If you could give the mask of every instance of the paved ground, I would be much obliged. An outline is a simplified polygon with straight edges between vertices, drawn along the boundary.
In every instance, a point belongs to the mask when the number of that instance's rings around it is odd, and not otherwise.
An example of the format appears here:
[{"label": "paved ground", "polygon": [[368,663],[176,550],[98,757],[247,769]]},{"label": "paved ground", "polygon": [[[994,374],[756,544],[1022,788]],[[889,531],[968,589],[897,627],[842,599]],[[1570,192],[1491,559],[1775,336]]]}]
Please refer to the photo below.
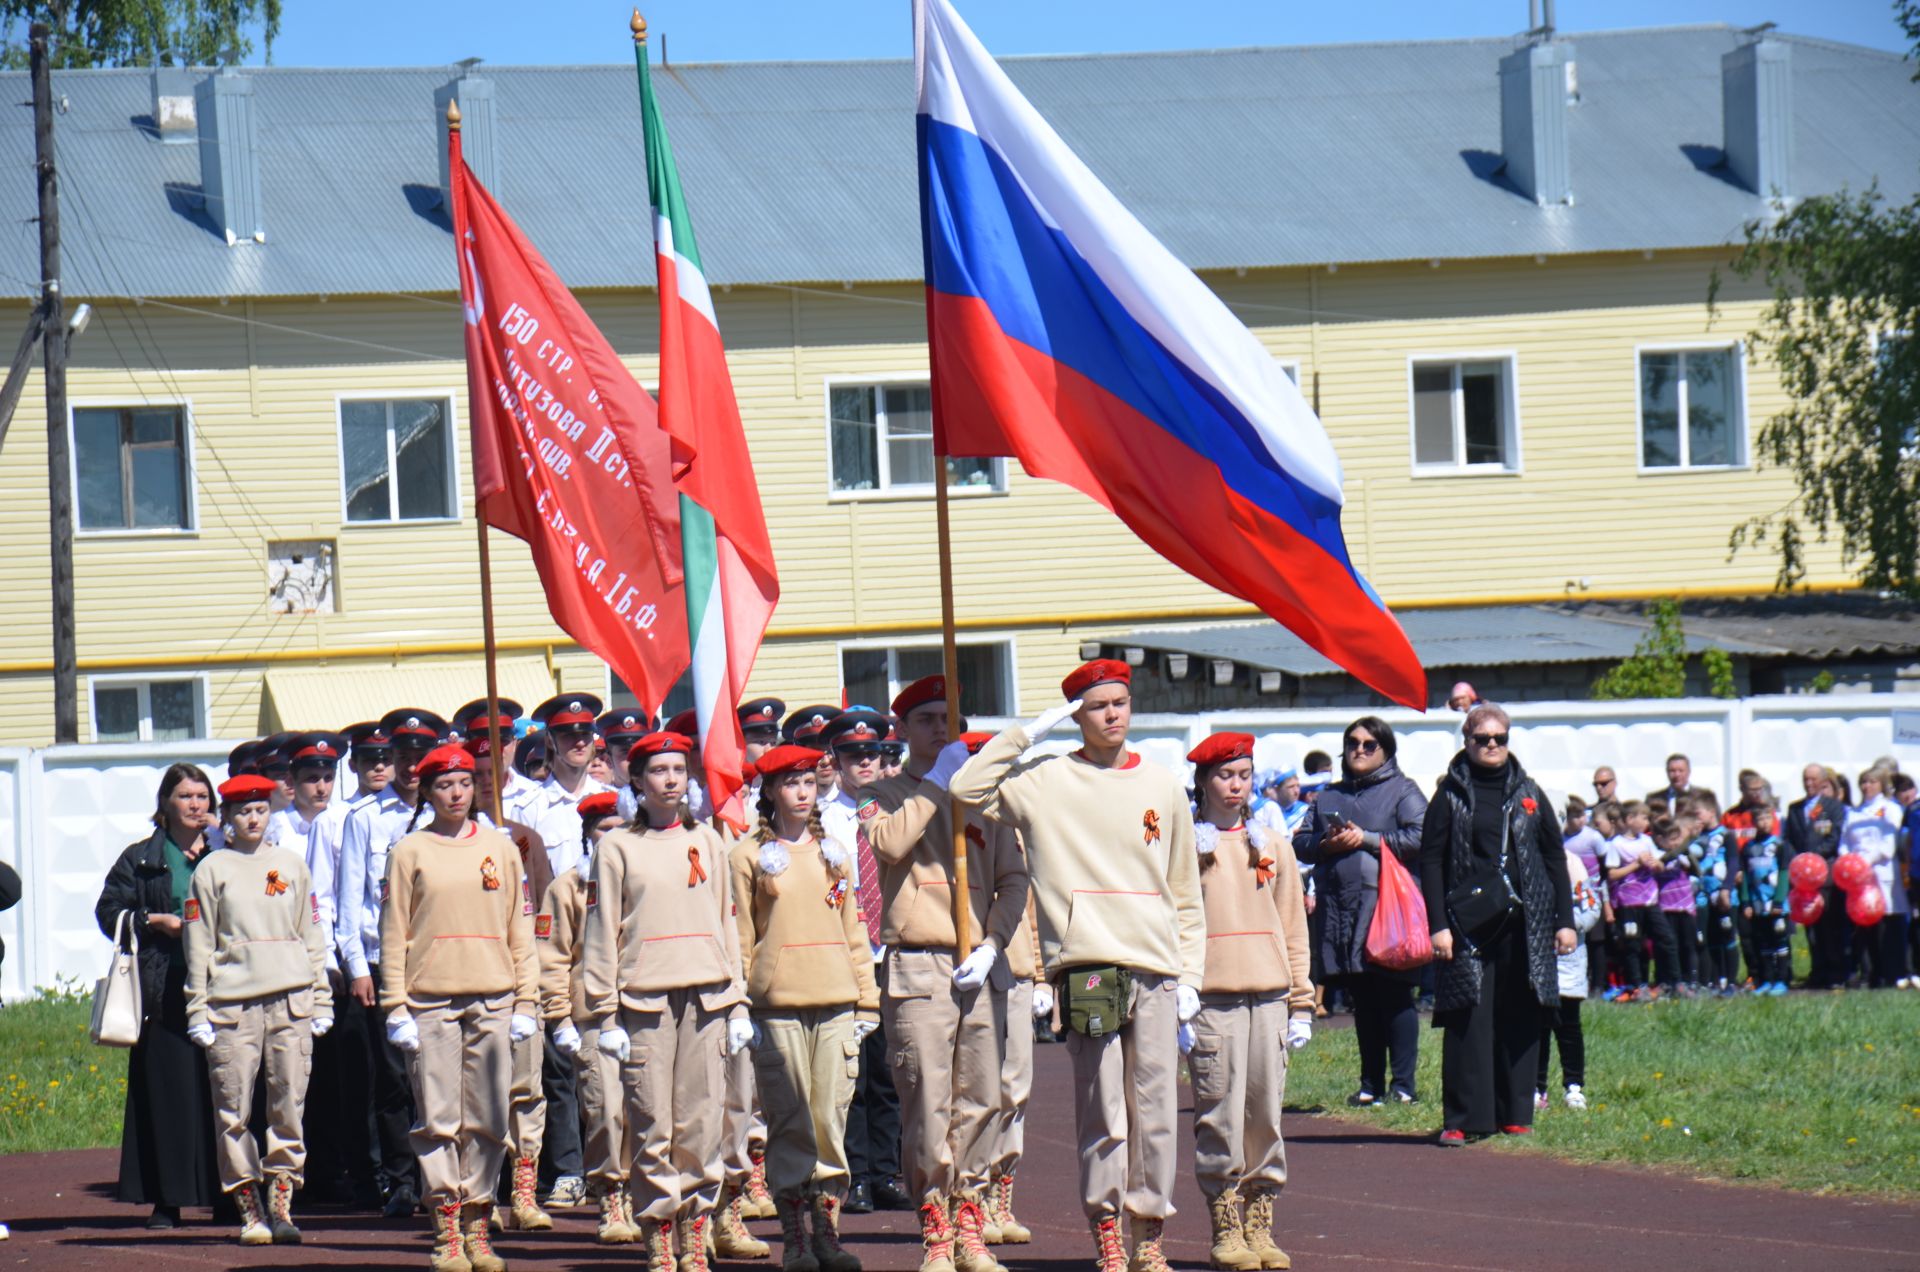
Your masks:
[{"label": "paved ground", "polygon": [[[1424,1139],[1377,1133],[1358,1123],[1302,1116],[1288,1120],[1291,1183],[1279,1206],[1279,1239],[1299,1267],[1605,1269],[1626,1267],[1768,1269],[1920,1269],[1920,1207],[1690,1182],[1667,1175],[1561,1165],[1527,1155],[1436,1148]],[[244,1249],[198,1216],[176,1233],[148,1234],[140,1212],[108,1201],[117,1156],[109,1151],[0,1157],[0,1217],[12,1224],[13,1239],[0,1245],[0,1265],[49,1272],[120,1266],[128,1254],[148,1269],[424,1267],[428,1245],[422,1224],[387,1224],[369,1216],[317,1213],[302,1217],[309,1243],[299,1248]],[[1077,1204],[1067,1058],[1063,1047],[1042,1047],[1018,1210],[1037,1235],[1034,1245],[998,1250],[1010,1267],[1045,1272],[1085,1269],[1089,1244]],[[594,1245],[587,1212],[561,1212],[555,1232],[504,1240],[499,1247],[514,1269],[593,1269],[636,1264],[634,1250]],[[888,1214],[848,1219],[849,1244],[873,1272],[913,1272],[920,1254],[912,1215]],[[1190,1175],[1183,1175],[1168,1251],[1183,1267],[1206,1267],[1207,1219]]]}]

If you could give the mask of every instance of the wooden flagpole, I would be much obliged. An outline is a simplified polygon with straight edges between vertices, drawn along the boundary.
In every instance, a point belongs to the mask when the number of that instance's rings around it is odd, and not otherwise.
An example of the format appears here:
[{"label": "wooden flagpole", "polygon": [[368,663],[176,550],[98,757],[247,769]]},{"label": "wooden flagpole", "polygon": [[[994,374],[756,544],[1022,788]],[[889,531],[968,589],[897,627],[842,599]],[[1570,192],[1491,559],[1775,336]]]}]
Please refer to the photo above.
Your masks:
[{"label": "wooden flagpole", "polygon": [[[961,711],[957,650],[951,543],[948,460],[942,449],[935,457],[937,472],[936,495],[937,529],[942,609],[943,665],[947,712],[947,738],[949,743],[959,740]],[[966,836],[965,811],[957,797],[949,796],[954,866],[953,902],[956,937],[956,962],[964,961],[972,952],[968,849]]]}]

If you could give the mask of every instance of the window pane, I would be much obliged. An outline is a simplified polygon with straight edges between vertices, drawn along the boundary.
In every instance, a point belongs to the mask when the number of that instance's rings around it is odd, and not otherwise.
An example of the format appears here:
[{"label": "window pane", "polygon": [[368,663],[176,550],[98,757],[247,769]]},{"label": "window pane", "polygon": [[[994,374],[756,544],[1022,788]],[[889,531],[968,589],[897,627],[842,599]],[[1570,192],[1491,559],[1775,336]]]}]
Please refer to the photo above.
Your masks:
[{"label": "window pane", "polygon": [[1688,434],[1690,466],[1730,464],[1736,462],[1733,452],[1734,386],[1733,355],[1731,350],[1720,350],[1685,354],[1685,370],[1688,392]]},{"label": "window pane", "polygon": [[162,412],[136,411],[131,413],[132,446],[130,460],[133,500],[133,525],[140,527],[185,527],[184,454],[180,442],[179,416],[172,410]]},{"label": "window pane", "polygon": [[989,458],[956,458],[950,457],[947,462],[950,484],[955,487],[987,488],[999,488],[995,461]]},{"label": "window pane", "polygon": [[[964,716],[984,715],[1003,716],[1012,714],[1012,702],[1005,675],[1004,644],[960,644],[956,650],[961,692],[961,708]],[[896,651],[898,682],[904,685],[925,676],[943,674],[944,655],[940,645],[902,648]]]},{"label": "window pane", "polygon": [[831,487],[837,491],[863,491],[876,489],[879,483],[876,428],[874,420],[874,391],[868,387],[832,388],[830,396]]},{"label": "window pane", "polygon": [[1452,402],[1452,366],[1423,366],[1414,368],[1413,379],[1414,403],[1414,457],[1417,464],[1454,464]]},{"label": "window pane", "polygon": [[452,517],[453,513],[449,495],[449,450],[451,442],[444,401],[412,400],[393,403],[394,437],[400,517],[404,519]]},{"label": "window pane", "polygon": [[100,742],[136,742],[140,740],[138,690],[131,686],[95,689],[93,696],[95,717],[94,721],[96,738]]},{"label": "window pane", "polygon": [[179,741],[192,739],[200,735],[194,703],[194,684],[190,681],[155,681],[148,686],[152,718],[152,740],[157,741]]},{"label": "window pane", "polygon": [[887,651],[883,649],[844,649],[841,654],[843,687],[848,702],[871,706],[878,710],[885,710],[893,695],[889,680]]},{"label": "window pane", "polygon": [[904,439],[889,437],[888,446],[889,468],[889,488],[920,486],[931,486],[934,479],[934,459],[931,437],[911,437]]},{"label": "window pane", "polygon": [[179,417],[176,411],[169,409],[160,411],[142,410],[130,412],[131,440],[134,445],[177,444],[179,440]]},{"label": "window pane", "polygon": [[348,520],[352,522],[389,520],[391,516],[387,467],[386,404],[382,402],[346,401],[341,404],[343,467]]},{"label": "window pane", "polygon": [[1641,403],[1643,438],[1643,467],[1676,467],[1679,463],[1678,385],[1680,354],[1643,354],[1641,360]]},{"label": "window pane", "polygon": [[930,389],[925,386],[890,386],[884,389],[885,398],[890,487],[931,486],[936,478],[933,460],[931,399]]},{"label": "window pane", "polygon": [[1502,413],[1502,371],[1498,365],[1481,365],[1462,367],[1461,385],[1466,464],[1501,464],[1506,462]]},{"label": "window pane", "polygon": [[123,494],[120,440],[120,412],[113,410],[75,410],[74,415],[75,454],[73,458],[77,480],[80,527],[84,529],[118,529],[127,525]]}]

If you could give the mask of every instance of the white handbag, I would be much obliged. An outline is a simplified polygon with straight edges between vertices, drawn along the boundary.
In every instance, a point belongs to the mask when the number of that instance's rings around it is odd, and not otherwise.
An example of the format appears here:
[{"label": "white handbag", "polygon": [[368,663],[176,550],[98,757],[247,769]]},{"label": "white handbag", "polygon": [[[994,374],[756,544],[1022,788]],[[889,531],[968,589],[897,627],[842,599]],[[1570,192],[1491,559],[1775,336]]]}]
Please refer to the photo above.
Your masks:
[{"label": "white handbag", "polygon": [[143,1015],[138,963],[139,943],[132,921],[135,911],[128,909],[121,912],[116,922],[114,954],[107,975],[98,981],[94,992],[90,1037],[96,1045],[132,1048],[139,1040]]}]

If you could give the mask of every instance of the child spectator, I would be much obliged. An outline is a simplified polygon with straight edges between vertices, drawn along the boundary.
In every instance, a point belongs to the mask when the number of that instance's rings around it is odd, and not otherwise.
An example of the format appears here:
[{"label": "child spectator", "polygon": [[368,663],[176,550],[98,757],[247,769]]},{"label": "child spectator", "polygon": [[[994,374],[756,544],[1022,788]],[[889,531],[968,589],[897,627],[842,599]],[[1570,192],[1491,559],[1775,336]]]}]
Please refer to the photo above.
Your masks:
[{"label": "child spectator", "polygon": [[1770,808],[1757,808],[1752,813],[1753,838],[1746,847],[1740,881],[1742,911],[1751,933],[1756,962],[1750,968],[1757,994],[1777,996],[1786,995],[1791,972],[1790,945],[1792,925],[1787,913],[1788,881],[1786,871],[1786,846],[1779,836],[1777,819]]},{"label": "child spectator", "polygon": [[1588,1108],[1584,1092],[1584,1035],[1580,1012],[1589,987],[1589,947],[1584,937],[1597,926],[1600,914],[1599,892],[1593,881],[1599,876],[1588,874],[1584,856],[1569,851],[1567,865],[1570,880],[1574,928],[1583,938],[1570,953],[1557,955],[1560,1002],[1544,1014],[1536,1085],[1535,1108],[1545,1110],[1549,1105],[1548,1082],[1552,1042],[1558,1039],[1566,1108],[1580,1110]]},{"label": "child spectator", "polygon": [[1588,878],[1601,908],[1594,923],[1585,929],[1587,980],[1587,994],[1599,994],[1606,989],[1607,975],[1605,952],[1606,924],[1605,886],[1601,858],[1607,841],[1599,830],[1588,824],[1588,808],[1579,796],[1569,796],[1565,816],[1565,848],[1570,857],[1577,857],[1586,870]]},{"label": "child spectator", "polygon": [[1652,829],[1661,864],[1656,873],[1658,888],[1657,902],[1672,935],[1675,960],[1671,968],[1662,963],[1659,982],[1684,999],[1697,996],[1701,942],[1694,897],[1692,843],[1700,825],[1691,814],[1683,812],[1675,816],[1662,817],[1653,822]]},{"label": "child spectator", "polygon": [[1685,802],[1699,830],[1688,851],[1694,862],[1693,889],[1701,955],[1700,979],[1722,997],[1733,995],[1737,970],[1737,930],[1734,918],[1734,889],[1739,873],[1739,857],[1733,833],[1720,825],[1721,817],[1715,796],[1699,788]]},{"label": "child spectator", "polygon": [[[1619,809],[1616,829],[1620,832],[1608,841],[1604,859],[1606,880],[1612,896],[1619,937],[1618,951],[1625,988],[1619,1001],[1631,1001],[1640,995],[1658,996],[1649,986],[1645,960],[1645,945],[1650,939],[1658,953],[1662,972],[1672,970],[1676,956],[1673,934],[1659,905],[1658,852],[1648,834],[1650,819],[1646,805],[1636,800]],[[1606,820],[1612,823],[1614,805],[1608,805]]]}]

